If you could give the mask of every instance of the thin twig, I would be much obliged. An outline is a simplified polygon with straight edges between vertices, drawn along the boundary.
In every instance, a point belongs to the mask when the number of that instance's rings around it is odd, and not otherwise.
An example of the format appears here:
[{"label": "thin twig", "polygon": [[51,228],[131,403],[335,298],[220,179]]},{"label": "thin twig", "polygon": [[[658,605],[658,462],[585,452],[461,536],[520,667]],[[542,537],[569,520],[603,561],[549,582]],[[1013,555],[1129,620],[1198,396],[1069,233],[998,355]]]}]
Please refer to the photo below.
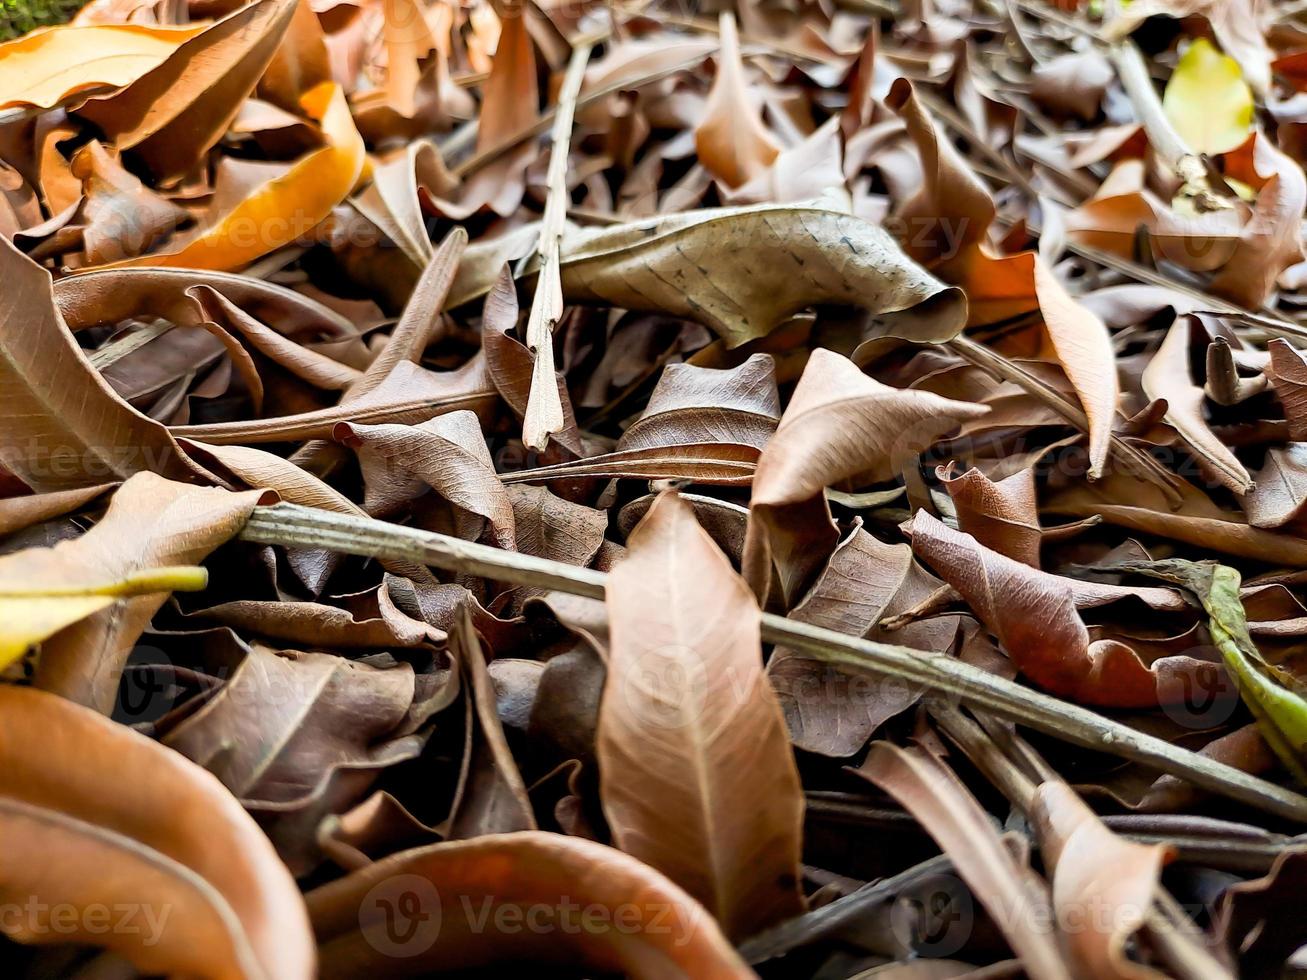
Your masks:
[{"label": "thin twig", "polygon": [[575,43],[560,91],[554,121],[547,179],[546,201],[541,223],[537,250],[540,258],[540,270],[526,329],[526,345],[534,356],[532,376],[523,423],[523,441],[528,450],[543,451],[551,435],[564,429],[565,421],[554,365],[553,332],[564,308],[561,283],[560,258],[568,205],[567,170],[575,109],[587,64],[598,37],[585,37]]},{"label": "thin twig", "polygon": [[[1082,408],[1063,397],[1056,391],[1009,359],[987,347],[960,335],[947,343],[950,348],[970,363],[990,371],[1001,379],[1015,384],[1065,418],[1069,423],[1083,431],[1088,431],[1088,419]],[[1174,477],[1152,457],[1114,434],[1109,438],[1109,449],[1124,469],[1136,476],[1154,484],[1176,506],[1182,501],[1173,484]]]},{"label": "thin twig", "polygon": [[1173,171],[1182,182],[1181,195],[1189,197],[1199,211],[1228,210],[1231,206],[1229,201],[1214,191],[1209,182],[1206,164],[1186,143],[1164,112],[1141,52],[1132,40],[1124,39],[1109,46],[1108,55],[1148,137],[1150,147]]},{"label": "thin twig", "polygon": [[[1307,823],[1307,797],[1116,722],[1081,707],[1019,685],[943,654],[877,643],[766,613],[762,617],[762,638],[856,672],[895,676],[940,696],[946,696],[1078,746],[1117,755],[1186,780],[1199,787],[1290,820]],[[598,599],[604,596],[606,576],[600,572],[371,519],[332,513],[284,503],[257,508],[240,536],[247,541],[291,547],[323,548],[353,555],[407,560],[512,584],[546,588]]]},{"label": "thin twig", "polygon": [[817,942],[862,919],[869,913],[891,901],[909,888],[936,877],[953,873],[953,864],[947,856],[939,855],[889,878],[865,885],[852,893],[817,909],[785,921],[747,940],[739,948],[740,955],[753,966],[786,954],[797,948]]}]

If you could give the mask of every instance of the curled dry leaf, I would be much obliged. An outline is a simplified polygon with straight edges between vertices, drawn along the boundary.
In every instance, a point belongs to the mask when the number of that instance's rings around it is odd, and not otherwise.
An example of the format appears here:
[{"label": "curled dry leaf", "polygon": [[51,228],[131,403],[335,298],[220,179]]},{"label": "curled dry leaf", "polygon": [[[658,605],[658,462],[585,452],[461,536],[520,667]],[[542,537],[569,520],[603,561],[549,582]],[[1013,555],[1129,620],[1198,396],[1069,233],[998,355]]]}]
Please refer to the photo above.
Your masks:
[{"label": "curled dry leaf", "polygon": [[[709,980],[742,980],[753,976],[707,913],[694,899],[657,871],[610,847],[575,837],[530,831],[434,845],[396,854],[309,893],[307,900],[319,945],[324,978],[410,975],[414,970],[468,968],[502,963],[554,961],[620,971],[640,980],[687,974]],[[431,944],[414,958],[400,961],[386,953],[396,945],[388,938],[386,894],[376,892],[391,880],[413,883],[423,922],[440,924],[430,930]],[[569,927],[541,933],[519,928],[499,931],[494,922],[518,922],[531,909]],[[602,920],[590,928],[570,928],[576,905],[597,911]],[[622,921],[615,918],[620,908],[629,909]]]},{"label": "curled dry leaf", "polygon": [[760,613],[748,588],[695,520],[693,510],[671,492],[659,498],[629,538],[629,555],[611,571],[607,591],[610,637],[607,679],[598,722],[597,745],[603,807],[618,847],[669,876],[703,903],[730,936],[741,938],[803,909],[798,884],[803,798],[781,711],[763,671],[760,646]]},{"label": "curled dry leaf", "polygon": [[1287,268],[1304,259],[1301,218],[1307,207],[1307,177],[1299,163],[1274,147],[1262,133],[1253,136],[1253,149],[1246,168],[1240,154],[1233,155],[1232,176],[1258,189],[1254,210],[1242,230],[1233,254],[1212,281],[1211,291],[1250,309],[1257,309],[1273,295],[1278,279]]},{"label": "curled dry leaf", "polygon": [[[847,635],[864,636],[940,653],[952,646],[958,628],[955,616],[924,620],[888,634],[874,628],[881,620],[911,608],[935,592],[941,583],[913,561],[910,546],[883,544],[859,525],[835,550],[819,579],[789,614],[791,619],[828,628]],[[895,678],[854,674],[778,646],[767,663],[767,676],[777,691],[793,744],[799,749],[833,757],[847,757],[861,750],[880,724],[914,704],[923,692]]]},{"label": "curled dry leaf", "polygon": [[[83,536],[46,548],[33,548],[0,557],[0,590],[5,596],[5,620],[0,629],[0,648],[14,655],[16,645],[44,639],[35,679],[36,685],[107,713],[112,708],[123,663],[140,635],[173,588],[203,588],[204,577],[177,573],[177,566],[193,566],[238,532],[262,495],[256,491],[238,493],[174,483],[151,474],[141,474],[127,481],[115,494],[105,518]],[[46,637],[33,634],[25,624],[26,616],[41,617]],[[157,579],[151,574],[161,568],[174,572]],[[45,598],[13,599],[25,595]]]},{"label": "curled dry leaf", "polygon": [[25,528],[77,510],[104,495],[114,485],[102,485],[16,497],[0,499],[0,537],[5,537]]},{"label": "curled dry leaf", "polygon": [[[225,271],[237,269],[313,230],[352,191],[366,164],[365,146],[352,120],[343,92],[336,83],[323,83],[304,95],[300,104],[305,114],[321,126],[326,145],[303,156],[287,172],[260,184],[228,210],[209,219],[196,234],[170,251],[155,253],[119,264],[123,266],[164,266]],[[262,0],[269,4],[282,0]]]},{"label": "curled dry leaf", "polygon": [[1302,510],[1307,501],[1307,444],[1295,442],[1286,446],[1269,449],[1264,467],[1254,475],[1254,490],[1243,498],[1241,502],[1250,524],[1258,528],[1277,528],[1298,523],[1302,516]]},{"label": "curled dry leaf", "polygon": [[892,388],[864,374],[848,358],[821,348],[814,350],[776,431],[759,459],[754,481],[744,567],[755,590],[765,594],[772,563],[779,564],[786,595],[792,595],[826,555],[813,552],[813,541],[825,540],[825,551],[834,547],[834,532],[823,496],[825,488],[856,476],[863,484],[888,479],[915,462],[917,454],[966,420],[981,418],[989,408],[944,398],[929,392]]},{"label": "curled dry leaf", "polygon": [[1283,405],[1285,416],[1292,438],[1296,440],[1307,440],[1307,357],[1283,339],[1277,338],[1269,342],[1270,363],[1266,372],[1275,391]]},{"label": "curled dry leaf", "polygon": [[1045,502],[1046,512],[1082,518],[1099,517],[1107,522],[1139,532],[1187,543],[1211,551],[1299,568],[1307,567],[1307,542],[1297,536],[1280,534],[1250,525],[1243,512],[1223,510],[1206,497],[1192,490],[1184,491],[1181,507],[1175,508],[1158,498],[1150,487],[1127,477],[1113,476],[1106,487],[1075,486],[1055,495]]},{"label": "curled dry leaf", "polygon": [[74,340],[55,305],[49,273],[20,253],[7,239],[0,242],[0,267],[6,286],[0,302],[0,396],[8,419],[0,433],[0,463],[36,491],[61,490],[95,485],[149,469],[174,479],[192,479],[205,474],[186,456],[164,426],[140,414],[119,398],[91,365]]},{"label": "curled dry leaf", "polygon": [[951,476],[951,471],[941,469],[940,474],[956,509],[959,529],[972,536],[983,546],[1035,568],[1040,568],[1040,549],[1042,534],[1039,522],[1034,470],[1023,470],[997,482],[989,480],[980,470],[972,469],[957,476]]},{"label": "curled dry leaf", "polygon": [[406,361],[399,362],[378,386],[358,399],[327,408],[279,417],[172,427],[173,435],[212,444],[263,443],[331,438],[339,424],[418,423],[458,410],[480,411],[493,403],[496,393],[486,374],[484,359],[476,357],[455,371],[435,372],[420,368]]},{"label": "curled dry leaf", "polygon": [[[0,108],[23,106],[50,108],[88,92],[125,86],[159,66],[185,42],[204,31],[206,25],[182,26],[157,26],[141,24],[110,24],[55,30],[38,31],[0,45],[0,90],[6,94],[0,99]],[[51,73],[51,65],[59,67]]]},{"label": "curled dry leaf", "polygon": [[773,358],[765,354],[754,354],[736,368],[714,369],[686,363],[666,366],[641,417],[626,429],[613,452],[505,475],[505,481],[552,480],[589,476],[692,480],[699,483],[729,485],[749,482],[760,452],[775,429],[780,410]]},{"label": "curled dry leaf", "polygon": [[296,9],[296,0],[258,0],[232,12],[180,46],[161,65],[111,96],[93,97],[75,111],[91,121],[121,150],[131,150],[136,158],[145,162],[158,180],[167,185],[182,180],[224,134],[276,51]]},{"label": "curled dry leaf", "polygon": [[989,817],[951,769],[925,749],[915,746],[905,749],[881,740],[874,743],[863,765],[853,771],[891,795],[921,823],[952,860],[959,875],[966,881],[978,901],[988,909],[1031,977],[1070,979],[1071,974],[1063,962],[1054,935],[1039,926],[1037,908],[1047,900],[1032,883],[1029,873],[995,831]]},{"label": "curled dry leaf", "polygon": [[1141,386],[1149,398],[1164,399],[1167,406],[1166,419],[1176,428],[1195,454],[1203,468],[1236,494],[1244,494],[1253,489],[1253,482],[1247,471],[1227,446],[1213,433],[1203,416],[1205,395],[1202,388],[1193,382],[1189,366],[1189,352],[1191,333],[1191,318],[1178,316],[1141,377]]},{"label": "curled dry leaf", "polygon": [[428,487],[459,508],[484,518],[490,525],[499,545],[509,550],[515,549],[515,522],[512,502],[496,473],[474,412],[457,410],[416,425],[369,425],[341,423],[335,431],[336,438],[358,449],[368,487],[367,510],[383,513],[418,495]]},{"label": "curled dry leaf", "polygon": [[[934,343],[955,337],[965,324],[965,302],[959,290],[943,285],[908,259],[883,229],[855,217],[812,204],[709,209],[608,228],[577,231],[563,237],[560,271],[563,296],[569,302],[605,303],[627,309],[672,314],[705,324],[734,346],[770,333],[790,316],[814,304],[848,305],[874,315],[878,333]],[[503,263],[492,265],[479,256],[484,247],[466,263],[452,291],[451,306],[487,293]]]},{"label": "curled dry leaf", "polygon": [[766,128],[751,96],[740,54],[738,34],[734,14],[725,11],[720,14],[719,25],[720,47],[716,55],[717,73],[704,106],[704,115],[695,129],[696,150],[702,164],[729,187],[734,188],[764,174],[780,153],[780,148]]},{"label": "curled dry leaf", "polygon": [[256,818],[297,875],[309,872],[317,862],[311,850],[305,849],[299,823],[314,826],[330,813],[341,812],[361,799],[383,767],[417,757],[424,739],[400,729],[415,701],[415,678],[407,663],[384,669],[325,653],[279,652],[253,644],[238,662],[215,664],[226,676],[221,688],[192,714],[160,732],[161,742],[214,773]]},{"label": "curled dry leaf", "polygon": [[1124,952],[1127,939],[1143,924],[1158,892],[1162,868],[1174,851],[1166,844],[1142,844],[1126,841],[1109,830],[1070,787],[1059,781],[1042,784],[1036,791],[1031,817],[1044,859],[1052,867],[1052,898],[1067,946],[1085,976],[1139,980],[1165,976],[1161,972],[1130,961]]},{"label": "curled dry leaf", "polygon": [[[6,935],[23,942],[73,941],[107,946],[145,973],[202,975],[231,980],[308,980],[316,974],[313,941],[302,899],[290,875],[255,824],[217,780],[181,756],[93,712],[45,692],[3,684],[0,689],[0,823],[7,845],[0,863],[0,893],[19,912],[0,925]],[[89,908],[138,908],[150,928],[102,930]],[[72,908],[80,913],[51,929],[51,909]],[[32,732],[42,732],[40,753],[31,752]],[[156,821],[158,813],[171,814],[166,824]]]},{"label": "curled dry leaf", "polygon": [[961,594],[978,617],[995,634],[1020,671],[1041,687],[1078,702],[1119,707],[1149,707],[1183,700],[1192,687],[1194,673],[1203,663],[1186,656],[1164,657],[1148,665],[1127,644],[1111,639],[1093,640],[1076,610],[1078,604],[1092,604],[1133,595],[1165,608],[1178,609],[1174,592],[1154,589],[1152,593],[1071,580],[1044,573],[984,547],[969,535],[954,531],[924,511],[918,511],[911,527],[914,552]]},{"label": "curled dry leaf", "polygon": [[1003,257],[992,252],[987,237],[997,210],[988,190],[940,131],[905,79],[899,79],[890,92],[886,103],[903,119],[921,158],[925,179],[918,191],[903,204],[897,217],[909,236],[909,251],[946,279],[963,286],[969,299],[972,322],[990,323],[1037,308],[1042,315],[1048,353],[1060,364],[1070,380],[1089,420],[1091,478],[1102,474],[1120,392],[1110,337],[1098,316],[1071,297],[1052,269],[1033,251]]}]

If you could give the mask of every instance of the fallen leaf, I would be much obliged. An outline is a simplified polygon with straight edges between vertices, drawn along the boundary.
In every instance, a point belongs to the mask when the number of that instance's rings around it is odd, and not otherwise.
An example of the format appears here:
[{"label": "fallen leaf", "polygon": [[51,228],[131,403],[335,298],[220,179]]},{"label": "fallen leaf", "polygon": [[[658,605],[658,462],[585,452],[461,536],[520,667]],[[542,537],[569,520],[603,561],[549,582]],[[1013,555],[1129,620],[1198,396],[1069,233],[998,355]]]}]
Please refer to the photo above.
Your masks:
[{"label": "fallen leaf", "polygon": [[734,188],[762,175],[776,159],[781,150],[764,125],[750,91],[741,57],[735,18],[729,11],[719,14],[719,48],[716,55],[717,73],[704,106],[704,114],[694,132],[697,153],[703,165],[728,186]]},{"label": "fallen leaf", "polygon": [[1175,852],[1166,844],[1139,844],[1122,839],[1107,828],[1070,787],[1058,780],[1037,787],[1031,818],[1043,856],[1052,869],[1052,899],[1067,947],[1086,976],[1140,980],[1164,977],[1165,973],[1131,961],[1124,951],[1128,938],[1141,927],[1160,888],[1161,870]]},{"label": "fallen leaf", "polygon": [[[753,977],[701,905],[660,873],[615,849],[574,837],[531,831],[433,845],[396,854],[306,895],[318,942],[324,978],[355,976],[360,971],[387,977],[397,969],[453,969],[509,962],[563,961],[603,970],[620,970],[639,980],[652,980],[675,972],[715,980]],[[388,929],[386,915],[395,915],[388,892],[375,892],[390,880],[407,882],[418,899],[409,922],[439,923],[439,929],[426,928],[407,944]],[[518,922],[530,908],[561,926],[544,937],[523,929],[485,931],[484,922]],[[600,919],[585,929],[571,927],[577,902]],[[389,954],[396,950],[415,954],[403,962]],[[668,929],[654,928],[665,916]]]},{"label": "fallen leaf", "polygon": [[[1166,657],[1147,664],[1125,643],[1111,639],[1093,640],[1077,612],[1077,590],[1099,593],[1091,602],[1113,598],[1098,586],[1044,573],[980,546],[973,537],[950,529],[924,511],[917,512],[912,525],[913,551],[961,594],[978,617],[994,633],[1021,673],[1043,688],[1080,703],[1120,707],[1147,707],[1183,700],[1192,688],[1192,675],[1204,663],[1187,656]],[[1174,593],[1150,596],[1155,604],[1174,608]],[[1115,598],[1130,594],[1132,590],[1122,589]]]},{"label": "fallen leaf", "polygon": [[[362,799],[384,766],[416,757],[424,740],[400,729],[415,700],[414,671],[405,663],[382,669],[326,653],[275,651],[256,644],[246,648],[236,664],[224,664],[225,682],[206,702],[175,726],[164,727],[160,741],[213,773],[255,816],[299,875],[312,870],[313,863],[293,825],[301,808],[311,807],[316,812],[311,824]],[[343,769],[353,777],[329,791],[327,800],[314,800],[329,781]]]},{"label": "fallen leaf", "polygon": [[1234,59],[1222,54],[1204,37],[1191,42],[1180,59],[1167,84],[1162,102],[1167,117],[1188,146],[1198,153],[1216,154],[1229,152],[1244,142],[1251,128],[1254,111],[1253,95]]},{"label": "fallen leaf", "polygon": [[[151,474],[140,474],[127,481],[115,494],[105,518],[83,536],[48,548],[33,548],[0,557],[0,593],[10,596],[33,592],[67,596],[80,615],[60,613],[56,621],[46,607],[43,633],[65,627],[43,643],[35,680],[38,686],[106,712],[112,707],[122,666],[134,643],[173,588],[204,586],[193,573],[165,575],[161,581],[150,581],[152,570],[194,565],[238,532],[261,496],[260,492],[233,493],[217,488],[200,488],[171,482]],[[11,657],[19,646],[43,637],[27,631],[11,607],[2,630],[4,651]],[[142,594],[134,594],[130,583],[140,577]],[[109,596],[85,596],[96,589],[108,591]]]},{"label": "fallen leaf", "polygon": [[1242,699],[1257,720],[1263,736],[1279,758],[1300,782],[1307,782],[1307,689],[1291,672],[1267,662],[1249,635],[1246,615],[1239,590],[1241,579],[1237,570],[1211,561],[1197,562],[1174,559],[1165,562],[1118,562],[1120,568],[1180,584],[1196,596],[1209,616],[1209,632],[1229,671],[1236,681]]},{"label": "fallen leaf", "polygon": [[[217,780],[177,754],[93,712],[47,692],[0,684],[0,822],[9,845],[5,850],[2,894],[19,910],[1,926],[8,937],[24,942],[70,941],[107,946],[145,973],[291,980],[315,976],[316,962],[308,919],[294,882],[261,832]],[[88,916],[90,908],[117,908],[125,904],[152,912],[153,929],[102,930]],[[70,908],[81,912],[52,929],[52,909]],[[32,732],[42,732],[42,752],[30,752]],[[153,819],[162,811],[172,815],[165,826]],[[129,784],[123,781],[124,766],[134,774]]]},{"label": "fallen leaf", "polygon": [[[965,324],[965,305],[960,291],[943,285],[908,260],[882,229],[854,217],[813,205],[763,205],[705,210],[628,225],[576,232],[564,237],[561,260],[562,287],[565,301],[597,303],[680,316],[706,324],[733,346],[768,334],[793,314],[814,304],[841,304],[868,311],[878,318],[878,333],[926,342],[950,340]],[[488,292],[504,260],[492,268],[473,251],[452,290],[451,307]],[[757,268],[768,268],[767,277],[757,276]]]},{"label": "fallen leaf", "polygon": [[1043,534],[1039,522],[1036,486],[1033,470],[1023,470],[997,482],[989,480],[980,470],[972,469],[954,477],[948,469],[938,472],[956,509],[959,529],[972,536],[983,546],[1034,568],[1040,568],[1040,550]]},{"label": "fallen leaf", "polygon": [[823,493],[825,488],[855,476],[864,484],[888,479],[915,461],[917,454],[965,420],[980,418],[989,410],[984,406],[954,401],[927,392],[892,388],[864,375],[850,360],[829,350],[814,350],[775,434],[763,450],[754,479],[743,567],[754,589],[764,595],[772,564],[780,566],[785,595],[790,596],[810,577],[836,541]]},{"label": "fallen leaf", "polygon": [[135,411],[118,397],[85,358],[56,308],[49,274],[5,241],[0,241],[0,265],[7,285],[0,306],[0,399],[10,420],[0,435],[0,463],[38,492],[87,487],[150,469],[177,480],[208,477],[187,458],[165,427]]},{"label": "fallen leaf", "polygon": [[512,502],[496,473],[474,412],[457,410],[416,425],[366,425],[343,422],[336,428],[335,437],[358,450],[369,492],[365,507],[372,513],[387,512],[429,488],[454,505],[488,522],[500,547],[515,550],[515,522]]},{"label": "fallen leaf", "polygon": [[83,27],[66,26],[39,30],[0,45],[0,90],[5,92],[0,108],[29,106],[46,110],[86,93],[105,88],[123,88],[160,65],[184,43],[204,31],[207,25],[157,26],[138,24],[106,24]]},{"label": "fallen leaf", "polygon": [[227,15],[181,45],[164,62],[111,96],[90,98],[75,113],[92,121],[120,150],[131,150],[165,186],[173,184],[188,174],[222,136],[272,58],[296,10],[296,0],[257,0]]},{"label": "fallen leaf", "polygon": [[1029,974],[1047,978],[1069,978],[1073,976],[1063,962],[1054,935],[1038,926],[1038,907],[1047,900],[1030,882],[1029,873],[1000,838],[989,817],[959,779],[944,763],[918,745],[905,749],[884,741],[875,742],[861,767],[851,770],[890,794],[921,823],[950,858],[976,898],[989,912]]},{"label": "fallen leaf", "polygon": [[[221,270],[235,270],[313,230],[350,193],[363,172],[366,161],[365,146],[353,124],[343,93],[335,83],[324,83],[304,95],[301,107],[310,118],[320,123],[327,145],[302,157],[287,172],[260,185],[228,211],[212,218],[198,233],[171,251],[154,253],[121,263],[117,266],[159,266]],[[270,4],[282,0],[262,0]]]},{"label": "fallen leaf", "polygon": [[602,801],[617,847],[667,874],[704,903],[730,937],[743,937],[800,911],[803,903],[797,887],[803,799],[781,712],[764,674],[760,651],[760,614],[747,586],[694,520],[693,511],[675,495],[661,496],[629,538],[629,554],[610,574],[607,590],[611,643],[597,738]]},{"label": "fallen leaf", "polygon": [[[941,583],[913,561],[910,546],[885,544],[859,526],[838,545],[818,580],[789,614],[789,618],[854,636],[869,636],[917,649],[942,652],[951,647],[958,628],[955,616],[926,620],[888,634],[874,627],[882,620],[911,607],[933,593]],[[767,673],[784,712],[792,743],[799,749],[833,757],[847,757],[859,752],[881,724],[915,704],[922,691],[893,677],[877,677],[842,671],[834,666],[778,646],[767,663]]]},{"label": "fallen leaf", "polygon": [[1203,468],[1236,494],[1245,494],[1254,488],[1253,482],[1247,471],[1234,455],[1211,430],[1203,416],[1204,390],[1193,382],[1188,361],[1192,321],[1187,317],[1177,317],[1141,378],[1141,387],[1150,398],[1164,399],[1167,406],[1166,418],[1176,429],[1194,452]]}]

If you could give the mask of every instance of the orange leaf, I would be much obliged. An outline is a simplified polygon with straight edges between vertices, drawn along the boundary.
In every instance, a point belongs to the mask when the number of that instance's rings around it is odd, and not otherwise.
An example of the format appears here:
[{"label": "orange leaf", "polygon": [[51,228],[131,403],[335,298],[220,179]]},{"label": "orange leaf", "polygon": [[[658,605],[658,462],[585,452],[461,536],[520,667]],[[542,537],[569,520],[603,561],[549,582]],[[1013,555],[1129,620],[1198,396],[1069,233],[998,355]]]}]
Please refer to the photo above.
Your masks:
[{"label": "orange leaf", "polygon": [[83,27],[66,26],[37,31],[0,45],[0,103],[0,109],[21,106],[51,108],[83,92],[126,86],[158,66],[187,40],[203,32],[209,26],[165,27],[124,24]]},{"label": "orange leaf", "polygon": [[348,195],[362,174],[366,160],[365,146],[353,124],[345,98],[338,85],[324,82],[305,95],[302,102],[307,113],[319,121],[329,144],[302,157],[288,172],[257,187],[250,195],[176,251],[143,256],[118,266],[163,266],[224,270],[235,270],[307,233],[330,215],[332,209]]}]

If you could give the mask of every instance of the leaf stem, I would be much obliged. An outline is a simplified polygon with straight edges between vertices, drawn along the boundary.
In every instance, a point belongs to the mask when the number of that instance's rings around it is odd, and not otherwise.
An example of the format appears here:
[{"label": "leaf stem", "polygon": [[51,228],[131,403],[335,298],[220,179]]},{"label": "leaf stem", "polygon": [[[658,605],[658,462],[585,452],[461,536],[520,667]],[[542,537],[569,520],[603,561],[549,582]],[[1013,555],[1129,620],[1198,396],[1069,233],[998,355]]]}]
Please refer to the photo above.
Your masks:
[{"label": "leaf stem", "polygon": [[[1133,729],[1081,707],[1019,685],[943,654],[873,642],[765,613],[762,618],[762,638],[857,672],[893,676],[919,685],[936,696],[949,697],[1075,745],[1129,759],[1256,808],[1296,822],[1307,822],[1307,797]],[[244,541],[293,547],[321,548],[361,556],[407,560],[517,585],[552,589],[598,599],[603,598],[606,576],[600,572],[384,522],[284,503],[256,508],[240,536]]]}]

